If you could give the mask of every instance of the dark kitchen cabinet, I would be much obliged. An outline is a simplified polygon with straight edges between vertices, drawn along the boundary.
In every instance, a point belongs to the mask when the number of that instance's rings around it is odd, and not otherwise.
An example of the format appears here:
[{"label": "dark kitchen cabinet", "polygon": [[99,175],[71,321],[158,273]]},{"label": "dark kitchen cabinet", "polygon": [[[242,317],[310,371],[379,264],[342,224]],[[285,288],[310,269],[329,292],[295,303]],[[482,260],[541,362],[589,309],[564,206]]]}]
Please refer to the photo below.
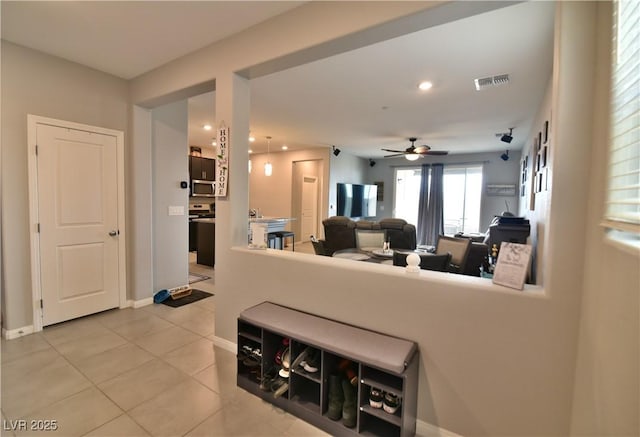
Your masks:
[{"label": "dark kitchen cabinet", "polygon": [[215,265],[215,219],[196,219],[197,227],[197,264],[206,265],[212,267]]},{"label": "dark kitchen cabinet", "polygon": [[215,160],[213,159],[194,156],[189,156],[189,166],[190,178],[193,180],[206,180],[211,181],[215,180]]},{"label": "dark kitchen cabinet", "polygon": [[197,250],[197,231],[198,223],[194,221],[190,220],[189,223],[189,251],[192,252]]}]

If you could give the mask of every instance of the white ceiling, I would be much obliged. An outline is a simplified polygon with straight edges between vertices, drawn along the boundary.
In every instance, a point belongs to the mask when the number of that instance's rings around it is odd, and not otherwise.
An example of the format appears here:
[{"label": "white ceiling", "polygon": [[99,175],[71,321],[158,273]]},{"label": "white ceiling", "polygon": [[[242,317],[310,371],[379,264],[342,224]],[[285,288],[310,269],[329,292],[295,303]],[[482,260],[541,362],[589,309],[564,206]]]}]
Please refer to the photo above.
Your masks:
[{"label": "white ceiling", "polygon": [[[553,2],[533,1],[510,6],[418,32],[273,74],[251,80],[251,131],[258,139],[251,147],[257,152],[266,150],[266,136],[272,136],[271,151],[285,144],[293,149],[333,145],[358,156],[378,158],[384,155],[380,148],[406,148],[411,135],[419,138],[418,144],[428,144],[434,149],[460,153],[513,150],[523,147],[551,75],[553,53]],[[303,3],[262,1],[205,2],[20,2],[2,1],[2,38],[126,78],[130,78]],[[210,93],[189,100],[189,141],[191,145],[204,146],[210,144],[212,134],[202,129],[203,124],[215,122],[214,95]],[[473,79],[510,73],[510,84],[475,92]],[[495,133],[507,131],[514,126],[514,140],[510,145],[500,142]],[[422,80],[431,80],[435,86],[429,92],[419,92],[416,84]]]},{"label": "white ceiling", "polygon": [[[251,130],[258,140],[251,147],[258,152],[267,150],[265,136],[272,136],[271,151],[285,144],[291,149],[335,145],[342,150],[363,157],[378,158],[388,154],[380,148],[404,149],[409,146],[408,137],[419,137],[417,144],[428,144],[435,150],[446,150],[453,154],[522,149],[552,73],[554,2],[534,1],[511,6],[421,31],[277,73],[251,80]],[[214,97],[211,93],[190,100],[191,144],[208,144],[211,135],[202,130],[202,125],[215,119]],[[510,74],[511,83],[481,91],[475,91],[474,79],[503,74]],[[495,134],[507,132],[513,126],[514,141],[510,144],[502,143]],[[435,86],[428,92],[420,92],[416,85],[423,80],[431,80]]]},{"label": "white ceiling", "polygon": [[91,67],[125,79],[131,79],[166,63],[252,26],[300,5],[302,1],[10,1],[2,0],[2,38],[9,41]]}]

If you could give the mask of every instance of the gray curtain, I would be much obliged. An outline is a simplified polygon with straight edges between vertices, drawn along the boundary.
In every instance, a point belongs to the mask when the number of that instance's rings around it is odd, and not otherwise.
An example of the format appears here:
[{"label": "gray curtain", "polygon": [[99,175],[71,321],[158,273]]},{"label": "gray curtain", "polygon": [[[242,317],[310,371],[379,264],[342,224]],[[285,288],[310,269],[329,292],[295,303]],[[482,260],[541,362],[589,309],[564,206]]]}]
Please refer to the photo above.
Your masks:
[{"label": "gray curtain", "polygon": [[429,178],[430,164],[423,164],[421,167],[421,181],[419,197],[418,222],[417,225],[417,244],[422,245],[426,245],[426,237],[428,233],[428,222],[427,218],[428,210],[429,186]]},{"label": "gray curtain", "polygon": [[[439,235],[443,234],[444,230],[443,215],[443,172],[444,168],[443,164],[433,164],[431,167],[431,175],[428,193],[428,199],[423,199],[423,186],[428,184],[424,180],[428,175],[423,167],[419,213],[420,244],[436,246]],[[422,202],[426,200],[427,206],[423,211]]]}]

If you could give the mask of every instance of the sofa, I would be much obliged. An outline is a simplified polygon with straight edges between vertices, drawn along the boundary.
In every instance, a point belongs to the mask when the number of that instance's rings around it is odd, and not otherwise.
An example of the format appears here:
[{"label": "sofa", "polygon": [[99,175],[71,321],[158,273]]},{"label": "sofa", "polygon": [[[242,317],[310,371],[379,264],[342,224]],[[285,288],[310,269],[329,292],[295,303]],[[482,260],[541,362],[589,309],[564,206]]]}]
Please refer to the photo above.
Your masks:
[{"label": "sofa", "polygon": [[400,249],[415,250],[417,239],[415,226],[406,222],[405,220],[396,218],[385,218],[378,221],[373,221],[365,220],[355,221],[348,217],[342,216],[334,216],[323,220],[324,232],[325,238],[314,243],[314,249],[316,254],[328,256],[332,256],[335,251],[357,247],[356,240],[356,229],[365,230],[382,230],[385,232],[386,240],[390,242],[390,248],[395,249]]}]

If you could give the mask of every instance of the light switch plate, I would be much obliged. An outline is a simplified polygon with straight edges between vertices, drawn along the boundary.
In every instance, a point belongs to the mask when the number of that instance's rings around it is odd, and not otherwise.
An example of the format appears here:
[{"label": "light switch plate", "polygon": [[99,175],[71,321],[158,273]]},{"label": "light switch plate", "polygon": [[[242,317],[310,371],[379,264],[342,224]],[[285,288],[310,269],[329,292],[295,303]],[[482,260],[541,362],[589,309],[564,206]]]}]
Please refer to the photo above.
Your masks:
[{"label": "light switch plate", "polygon": [[168,209],[168,215],[171,216],[183,216],[184,214],[184,207],[182,206],[169,206]]}]

